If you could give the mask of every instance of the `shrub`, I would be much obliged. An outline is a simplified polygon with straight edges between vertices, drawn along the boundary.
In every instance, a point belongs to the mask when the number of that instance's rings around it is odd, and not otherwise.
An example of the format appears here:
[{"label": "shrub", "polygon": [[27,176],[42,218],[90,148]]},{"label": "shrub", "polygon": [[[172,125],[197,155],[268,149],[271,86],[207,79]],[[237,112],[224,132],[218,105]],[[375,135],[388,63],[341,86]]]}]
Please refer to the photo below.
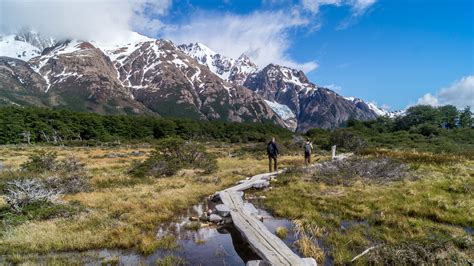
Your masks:
[{"label": "shrub", "polygon": [[55,152],[47,152],[43,150],[41,150],[29,156],[28,160],[24,163],[21,165],[21,169],[27,171],[39,173],[42,173],[48,171],[54,171],[56,167],[56,163],[57,155]]},{"label": "shrub", "polygon": [[53,152],[38,151],[37,153],[30,155],[28,161],[21,165],[21,172],[17,175],[21,177],[35,175],[48,176],[41,181],[45,187],[62,193],[75,193],[89,190],[90,186],[89,181],[90,177],[84,165],[74,157],[66,158],[62,160],[57,160],[57,155]]},{"label": "shrub", "polygon": [[70,157],[60,161],[57,163],[55,175],[46,178],[45,183],[47,187],[60,191],[63,193],[76,193],[84,191],[88,191],[90,189],[90,185],[89,181],[90,177],[83,164],[74,157]]},{"label": "shrub", "polygon": [[206,174],[214,172],[217,168],[217,162],[215,156],[207,152],[205,146],[194,142],[188,141],[175,137],[170,137],[160,140],[157,144],[155,151],[153,151],[150,157],[143,162],[134,162],[130,171],[133,176],[153,176],[157,177],[174,175],[181,169],[202,169]]},{"label": "shrub", "polygon": [[42,201],[38,201],[27,205],[22,208],[21,212],[17,212],[13,211],[9,208],[5,208],[0,210],[0,215],[2,223],[6,225],[18,225],[25,222],[33,220],[44,220],[59,217],[70,217],[75,214],[84,209],[78,202],[74,202],[69,204],[55,204],[50,202]]},{"label": "shrub", "polygon": [[363,178],[378,183],[400,180],[408,176],[409,172],[409,166],[393,159],[387,158],[359,158],[355,157],[350,159],[325,162],[317,165],[314,169],[313,178],[315,181],[322,182],[332,185],[338,184],[349,185],[353,183],[356,178]]},{"label": "shrub", "polygon": [[37,179],[26,179],[22,180],[16,180],[8,182],[5,195],[5,199],[10,208],[16,212],[21,212],[24,207],[30,204],[38,202],[51,202],[55,200],[59,195],[59,191],[47,188],[41,180]]},{"label": "shrub", "polygon": [[330,142],[340,148],[352,151],[356,151],[364,148],[368,145],[367,144],[366,140],[356,132],[351,130],[345,129],[338,129],[331,133]]}]

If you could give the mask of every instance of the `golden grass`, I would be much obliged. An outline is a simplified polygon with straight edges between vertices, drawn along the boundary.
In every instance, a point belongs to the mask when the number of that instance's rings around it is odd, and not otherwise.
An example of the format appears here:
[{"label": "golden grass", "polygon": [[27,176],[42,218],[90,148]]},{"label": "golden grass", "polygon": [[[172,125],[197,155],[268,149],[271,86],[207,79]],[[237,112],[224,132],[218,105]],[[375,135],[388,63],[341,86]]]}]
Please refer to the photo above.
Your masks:
[{"label": "golden grass", "polygon": [[[200,176],[194,171],[188,170],[180,171],[176,176],[160,179],[148,178],[138,179],[128,176],[126,172],[133,160],[146,158],[144,156],[136,157],[130,156],[123,158],[108,158],[104,155],[113,153],[126,154],[138,150],[148,153],[153,149],[147,146],[102,148],[98,147],[69,147],[5,146],[0,148],[0,158],[6,167],[16,168],[27,159],[28,155],[40,149],[57,152],[59,158],[74,156],[84,163],[92,175],[91,182],[93,190],[63,197],[63,201],[79,201],[87,210],[71,218],[59,218],[41,221],[33,221],[16,226],[4,227],[0,240],[0,254],[6,254],[59,251],[73,251],[106,248],[134,248],[144,253],[149,253],[158,248],[176,248],[175,238],[165,238],[157,239],[155,230],[159,224],[173,219],[188,207],[199,202],[204,197],[231,185],[245,176],[264,172],[267,168],[267,158],[230,158],[224,157],[218,159],[218,171],[212,175]],[[281,166],[292,164],[298,157],[284,157],[281,161]],[[216,147],[213,151],[220,151]]]},{"label": "golden grass", "polygon": [[[367,248],[379,243],[394,247],[407,243],[429,243],[438,244],[467,237],[464,227],[474,228],[474,161],[463,160],[459,163],[447,164],[418,164],[416,172],[418,179],[400,181],[384,184],[369,184],[359,181],[350,186],[330,185],[312,182],[306,176],[295,176],[289,183],[278,183],[277,187],[265,193],[267,197],[265,202],[277,215],[294,219],[303,233],[320,239],[328,248],[336,264],[347,264],[352,258]],[[304,254],[309,254],[313,251],[307,239],[301,238],[298,245]],[[471,242],[467,247],[460,243],[457,251],[461,254],[474,254],[474,247]],[[361,258],[360,263],[366,262],[365,258]],[[347,224],[343,229],[340,224]]]}]

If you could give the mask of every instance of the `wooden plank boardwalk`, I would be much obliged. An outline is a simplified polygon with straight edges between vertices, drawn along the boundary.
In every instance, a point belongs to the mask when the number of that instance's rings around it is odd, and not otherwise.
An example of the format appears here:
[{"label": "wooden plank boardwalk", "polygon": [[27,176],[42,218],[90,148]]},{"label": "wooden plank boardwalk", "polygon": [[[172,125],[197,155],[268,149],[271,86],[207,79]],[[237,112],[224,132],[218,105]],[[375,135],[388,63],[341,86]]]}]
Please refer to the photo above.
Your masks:
[{"label": "wooden plank boardwalk", "polygon": [[246,264],[249,265],[316,265],[316,261],[312,258],[301,258],[297,255],[282,241],[277,236],[270,232],[266,226],[260,221],[255,212],[255,208],[248,203],[244,202],[241,191],[255,187],[258,188],[268,186],[271,178],[282,171],[270,173],[260,174],[243,181],[237,185],[219,192],[220,200],[228,207],[233,222],[235,226],[247,240],[253,250],[261,257],[263,261],[251,261]]}]

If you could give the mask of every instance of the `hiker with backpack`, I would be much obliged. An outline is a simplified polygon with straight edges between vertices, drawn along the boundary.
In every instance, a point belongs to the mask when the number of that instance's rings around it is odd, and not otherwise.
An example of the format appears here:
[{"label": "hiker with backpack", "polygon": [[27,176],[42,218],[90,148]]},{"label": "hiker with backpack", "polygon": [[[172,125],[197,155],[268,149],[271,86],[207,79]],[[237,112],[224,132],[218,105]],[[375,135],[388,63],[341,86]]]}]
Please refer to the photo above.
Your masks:
[{"label": "hiker with backpack", "polygon": [[278,147],[276,143],[275,138],[271,138],[273,139],[267,144],[267,151],[269,162],[269,172],[272,172],[272,160],[273,162],[274,167],[274,171],[278,171],[277,158],[279,156],[279,152]]},{"label": "hiker with backpack", "polygon": [[307,139],[305,144],[304,145],[304,151],[305,165],[308,166],[311,162],[311,155],[313,148],[313,146],[309,139]]}]

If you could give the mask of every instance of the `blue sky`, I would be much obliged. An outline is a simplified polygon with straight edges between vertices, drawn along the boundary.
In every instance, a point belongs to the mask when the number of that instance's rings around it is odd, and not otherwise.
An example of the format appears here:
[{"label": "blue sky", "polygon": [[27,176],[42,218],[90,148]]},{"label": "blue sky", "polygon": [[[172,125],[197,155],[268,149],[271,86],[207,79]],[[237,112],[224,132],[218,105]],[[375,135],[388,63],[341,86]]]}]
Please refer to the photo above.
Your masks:
[{"label": "blue sky", "polygon": [[[474,24],[473,20],[474,0],[453,0],[449,1],[433,0],[379,0],[373,2],[360,13],[354,12],[354,5],[349,1],[334,1],[338,4],[319,5],[318,11],[314,12],[300,7],[299,16],[307,21],[303,23],[285,28],[281,32],[288,44],[282,53],[286,58],[297,63],[314,62],[319,66],[315,69],[307,72],[308,78],[319,85],[329,85],[343,95],[360,97],[368,101],[373,101],[392,109],[400,109],[417,102],[419,98],[428,93],[434,96],[442,89],[447,89],[464,79],[474,74]],[[245,17],[258,12],[287,12],[289,17],[292,10],[304,5],[297,1],[196,1],[174,2],[168,13],[161,20],[168,24],[186,26],[199,23],[189,17],[197,16],[215,17],[215,25],[204,24],[211,27],[219,27],[219,22],[223,16],[230,15]],[[219,51],[220,46],[211,44],[211,48]],[[186,37],[178,36],[178,41],[186,41]],[[467,99],[470,104],[474,99]],[[467,96],[472,96],[469,90]],[[463,101],[460,106],[467,103]]]},{"label": "blue sky", "polygon": [[459,109],[467,105],[474,106],[474,0],[212,0],[83,0],[79,1],[61,0],[0,0],[0,31],[6,32],[28,27],[59,39],[64,38],[107,40],[129,36],[130,31],[137,31],[150,37],[170,39],[176,43],[202,42],[215,51],[236,58],[243,53],[251,57],[261,68],[272,62],[305,71],[311,81],[321,86],[326,86],[345,96],[356,96],[393,110],[401,109],[414,104],[429,104],[434,105],[455,104]]}]

